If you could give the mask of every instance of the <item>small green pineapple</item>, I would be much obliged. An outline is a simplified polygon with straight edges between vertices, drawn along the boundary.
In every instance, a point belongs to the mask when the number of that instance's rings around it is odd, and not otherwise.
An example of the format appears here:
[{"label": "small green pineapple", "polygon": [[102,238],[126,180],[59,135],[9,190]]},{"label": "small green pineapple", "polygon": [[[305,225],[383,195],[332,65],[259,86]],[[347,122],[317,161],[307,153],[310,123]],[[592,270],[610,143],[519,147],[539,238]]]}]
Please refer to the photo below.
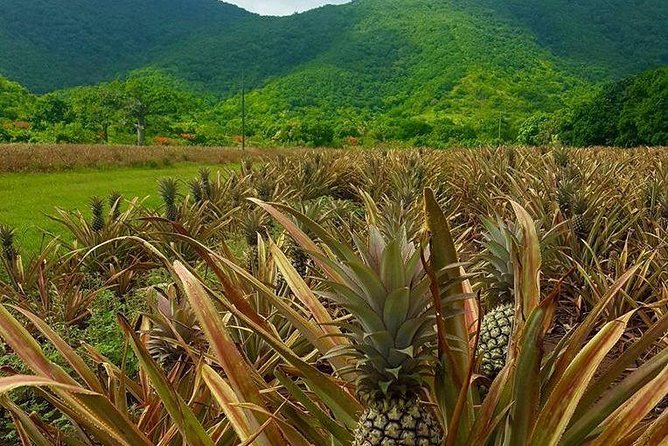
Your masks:
[{"label": "small green pineapple", "polygon": [[301,248],[290,239],[288,242],[288,255],[291,261],[292,265],[301,277],[303,278],[307,277],[309,269],[312,265],[312,262],[308,256],[302,248]]},{"label": "small green pineapple", "polygon": [[0,241],[2,252],[2,256],[8,263],[12,264],[15,260],[18,254],[16,249],[14,245],[15,229],[4,225],[0,225]]},{"label": "small green pineapple", "polygon": [[105,225],[104,210],[104,201],[99,197],[95,196],[90,199],[90,208],[92,213],[91,228],[95,232],[100,232],[104,229]]},{"label": "small green pineapple", "polygon": [[267,226],[267,222],[265,214],[261,210],[257,209],[244,214],[240,222],[241,230],[247,245],[247,249],[245,253],[246,257],[246,266],[248,271],[257,271],[258,267],[258,235],[266,231]]},{"label": "small green pineapple", "polygon": [[571,221],[573,232],[578,238],[587,239],[591,230],[591,221],[588,212],[588,202],[586,198],[583,194],[580,194],[575,197],[573,204],[573,209]]},{"label": "small green pineapple", "polygon": [[179,217],[179,212],[177,204],[178,190],[178,181],[173,178],[164,178],[159,181],[159,193],[163,201],[165,212],[165,219],[172,221],[177,221]]}]

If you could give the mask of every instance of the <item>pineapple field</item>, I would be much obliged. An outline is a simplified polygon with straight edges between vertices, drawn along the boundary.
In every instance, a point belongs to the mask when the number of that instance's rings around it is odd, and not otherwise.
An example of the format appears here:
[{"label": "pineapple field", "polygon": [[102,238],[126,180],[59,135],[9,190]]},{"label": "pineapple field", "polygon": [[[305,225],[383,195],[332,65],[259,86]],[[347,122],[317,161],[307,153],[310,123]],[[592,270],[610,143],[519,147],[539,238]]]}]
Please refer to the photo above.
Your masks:
[{"label": "pineapple field", "polygon": [[78,204],[85,212],[56,209],[50,215],[59,226],[36,253],[25,251],[14,227],[0,223],[0,445],[137,446],[485,446],[489,445],[576,446],[659,446],[668,444],[668,156],[666,149],[491,147],[478,149],[310,150],[224,154],[204,150],[194,162],[236,163],[219,169],[203,166],[192,179],[162,178],[157,185],[155,203],[109,191]]}]

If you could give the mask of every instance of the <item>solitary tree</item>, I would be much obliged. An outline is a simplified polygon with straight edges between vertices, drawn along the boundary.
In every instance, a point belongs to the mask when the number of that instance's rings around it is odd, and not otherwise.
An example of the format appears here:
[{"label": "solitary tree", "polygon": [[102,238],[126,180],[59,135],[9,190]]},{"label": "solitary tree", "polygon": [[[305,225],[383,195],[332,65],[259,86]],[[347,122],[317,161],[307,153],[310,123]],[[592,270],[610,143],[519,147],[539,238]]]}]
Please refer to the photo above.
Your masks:
[{"label": "solitary tree", "polygon": [[195,101],[194,96],[186,91],[182,84],[172,77],[159,70],[150,68],[133,72],[125,82],[124,88],[126,105],[125,109],[135,128],[138,145],[144,145],[148,125],[157,131],[169,126],[170,118],[179,116],[188,111],[193,106]]}]

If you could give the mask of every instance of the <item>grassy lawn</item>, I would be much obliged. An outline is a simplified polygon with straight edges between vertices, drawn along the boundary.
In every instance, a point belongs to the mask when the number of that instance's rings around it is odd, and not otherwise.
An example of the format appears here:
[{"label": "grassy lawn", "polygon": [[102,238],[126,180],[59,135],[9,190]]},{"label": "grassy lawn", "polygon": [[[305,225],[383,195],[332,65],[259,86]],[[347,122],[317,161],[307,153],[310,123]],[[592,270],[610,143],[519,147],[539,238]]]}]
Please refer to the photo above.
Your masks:
[{"label": "grassy lawn", "polygon": [[[98,170],[84,170],[47,173],[0,173],[0,222],[15,227],[17,231],[17,242],[24,253],[36,253],[42,242],[42,230],[58,233],[63,231],[62,225],[49,219],[46,215],[53,214],[55,206],[65,209],[78,209],[88,215],[88,201],[91,196],[107,197],[111,191],[119,191],[125,198],[140,197],[149,197],[145,202],[146,206],[157,206],[161,203],[157,193],[157,179],[170,176],[185,180],[195,177],[202,164],[188,163],[157,168],[137,167],[123,167]],[[220,165],[208,166],[213,173],[221,169]],[[187,192],[184,184],[181,192]]]}]

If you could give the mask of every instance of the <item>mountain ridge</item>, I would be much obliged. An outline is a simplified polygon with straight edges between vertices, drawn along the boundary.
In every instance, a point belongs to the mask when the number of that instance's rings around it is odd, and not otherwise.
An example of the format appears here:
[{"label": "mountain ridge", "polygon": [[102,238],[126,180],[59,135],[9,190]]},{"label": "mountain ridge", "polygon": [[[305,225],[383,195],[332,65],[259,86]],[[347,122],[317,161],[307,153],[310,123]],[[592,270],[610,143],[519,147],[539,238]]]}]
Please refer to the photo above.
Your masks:
[{"label": "mountain ridge", "polygon": [[[230,94],[232,79],[245,69],[251,86],[262,85],[272,78],[290,73],[306,63],[327,55],[331,48],[346,47],[345,38],[370,19],[386,23],[390,11],[410,11],[412,16],[402,15],[407,24],[416,23],[419,17],[431,14],[476,14],[491,23],[502,24],[530,37],[539,46],[561,61],[568,73],[592,79],[614,79],[668,63],[668,33],[662,25],[668,18],[668,5],[660,0],[590,0],[576,4],[562,0],[504,0],[448,0],[436,3],[423,0],[359,0],[343,5],[331,5],[286,17],[262,17],[218,0],[121,0],[111,3],[100,0],[73,0],[63,3],[50,0],[5,0],[0,25],[0,73],[38,92],[79,85],[87,85],[121,76],[131,70],[151,65],[173,71],[179,76],[217,94]],[[345,63],[345,54],[335,54],[336,63]],[[428,30],[422,38],[427,40],[436,30]],[[446,47],[451,42],[439,42]]]}]

